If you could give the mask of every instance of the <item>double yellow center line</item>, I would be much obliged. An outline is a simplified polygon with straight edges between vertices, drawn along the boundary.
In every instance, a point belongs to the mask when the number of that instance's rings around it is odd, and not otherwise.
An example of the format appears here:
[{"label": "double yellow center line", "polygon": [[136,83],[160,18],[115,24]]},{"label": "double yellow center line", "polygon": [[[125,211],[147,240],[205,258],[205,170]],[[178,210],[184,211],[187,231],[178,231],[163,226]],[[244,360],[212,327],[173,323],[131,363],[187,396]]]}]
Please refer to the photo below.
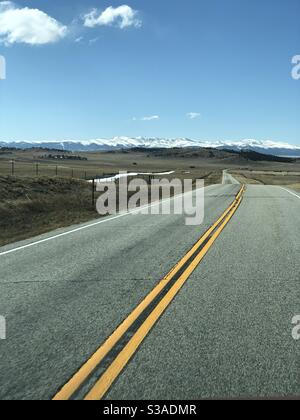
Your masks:
[{"label": "double yellow center line", "polygon": [[[245,189],[243,185],[232,203],[221,216],[206,232],[193,247],[166,276],[157,285],[123,322],[68,382],[62,388],[54,397],[53,400],[68,400],[73,398],[87,382],[91,376],[105,361],[110,356],[116,352],[115,356],[99,379],[94,383],[84,398],[86,400],[99,400],[103,398],[140,346],[151,330],[202,260],[234,214],[238,208],[242,200]],[[116,346],[121,347],[121,351],[117,353]],[[132,337],[126,342],[126,336]],[[132,330],[136,325],[136,330]]]}]

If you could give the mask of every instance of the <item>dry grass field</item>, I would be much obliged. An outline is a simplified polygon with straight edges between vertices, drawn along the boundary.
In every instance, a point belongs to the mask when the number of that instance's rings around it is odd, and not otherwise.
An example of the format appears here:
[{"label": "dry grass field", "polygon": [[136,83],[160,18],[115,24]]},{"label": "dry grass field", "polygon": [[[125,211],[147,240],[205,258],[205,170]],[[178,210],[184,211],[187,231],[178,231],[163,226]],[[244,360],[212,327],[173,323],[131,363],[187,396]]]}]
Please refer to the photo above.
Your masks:
[{"label": "dry grass field", "polygon": [[[298,161],[291,163],[269,162],[254,162],[229,152],[205,150],[193,150],[175,149],[173,150],[144,150],[109,152],[67,153],[59,151],[35,150],[26,150],[0,151],[0,246],[50,231],[54,229],[94,219],[99,216],[92,202],[91,184],[86,181],[93,178],[107,177],[114,175],[120,171],[156,173],[160,172],[175,171],[172,175],[162,178],[199,179],[204,179],[206,185],[221,183],[223,169],[229,169],[242,183],[252,183],[278,185],[284,185],[294,188],[300,188],[300,165]],[[150,177],[143,176],[147,181]]]},{"label": "dry grass field", "polygon": [[[214,183],[220,181],[223,169],[242,171],[253,170],[257,171],[300,172],[300,160],[290,163],[251,161],[242,157],[238,154],[225,151],[206,149],[195,149],[139,150],[107,152],[96,152],[74,153],[59,151],[52,151],[40,149],[31,149],[29,150],[16,150],[4,152],[0,150],[0,175],[27,176],[31,177],[40,176],[82,179],[91,179],[113,175],[120,171],[137,172],[157,172],[176,171],[176,176],[196,178],[206,178],[207,183]],[[66,157],[54,159],[47,156],[55,155]]]},{"label": "dry grass field", "polygon": [[[116,175],[119,171],[138,172],[157,172],[176,171],[173,175],[164,178],[171,178],[175,176],[179,178],[205,179],[206,185],[220,182],[222,174],[221,169],[199,165],[194,160],[172,159],[149,157],[144,153],[82,153],[78,154],[83,160],[72,159],[72,154],[66,152],[67,159],[51,159],[45,158],[50,152],[42,150],[33,150],[25,151],[17,150],[7,153],[0,153],[0,246],[50,231],[54,229],[94,219],[100,217],[92,203],[92,186],[85,180]],[[63,153],[51,151],[51,155]],[[148,176],[141,177],[149,180]]]},{"label": "dry grass field", "polygon": [[86,221],[97,217],[96,209],[92,206],[91,193],[91,187],[88,183],[81,181],[69,179],[55,178],[24,178],[7,176],[5,177],[0,176],[0,246],[40,234],[44,233],[50,230]]},{"label": "dry grass field", "polygon": [[26,176],[31,177],[41,176],[80,179],[86,179],[99,178],[113,175],[119,173],[119,171],[138,172],[160,172],[175,171],[177,176],[185,178],[190,177],[194,179],[199,178],[206,178],[208,184],[217,182],[221,179],[222,165],[216,166],[208,159],[200,159],[195,157],[157,156],[147,153],[147,151],[139,152],[102,152],[76,153],[76,157],[80,157],[87,160],[71,160],[72,153],[52,152],[50,154],[65,155],[70,159],[50,159],[46,157],[51,152],[42,150],[17,150],[10,153],[4,153],[0,154],[0,175],[10,175],[22,177]]},{"label": "dry grass field", "polygon": [[275,171],[273,170],[267,171],[259,170],[245,170],[241,171],[233,171],[231,172],[240,182],[248,184],[274,185],[284,186],[298,190],[300,189],[300,171],[288,171],[284,170],[280,171],[279,170]]}]

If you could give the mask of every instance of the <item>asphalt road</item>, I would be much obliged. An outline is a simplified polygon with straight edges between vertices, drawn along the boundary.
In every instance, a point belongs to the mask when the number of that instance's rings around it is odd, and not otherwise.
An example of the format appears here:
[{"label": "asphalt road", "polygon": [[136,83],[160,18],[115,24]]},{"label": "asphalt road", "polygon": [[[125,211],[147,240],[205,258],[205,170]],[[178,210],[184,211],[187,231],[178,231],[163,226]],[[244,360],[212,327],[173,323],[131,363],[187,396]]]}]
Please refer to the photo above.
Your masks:
[{"label": "asphalt road", "polygon": [[[265,396],[294,396],[300,394],[300,343],[292,339],[292,318],[300,313],[299,275],[300,227],[299,221],[300,197],[278,187],[248,186],[241,206],[200,265],[147,338],[133,359],[107,395],[107,399],[186,399],[220,397]],[[10,250],[52,236],[47,235],[0,249],[0,315],[5,315],[7,322],[7,339],[0,341],[0,399],[50,399],[56,392],[77,370],[153,287],[182,257],[229,205],[240,186],[227,184],[205,188],[205,219],[201,226],[186,226],[182,215],[161,216],[129,215],[6,254]],[[71,229],[65,229],[51,234],[61,234]]]},{"label": "asphalt road", "polygon": [[233,177],[227,170],[225,170],[223,171],[222,184],[232,184],[236,185],[240,184],[238,180]]}]

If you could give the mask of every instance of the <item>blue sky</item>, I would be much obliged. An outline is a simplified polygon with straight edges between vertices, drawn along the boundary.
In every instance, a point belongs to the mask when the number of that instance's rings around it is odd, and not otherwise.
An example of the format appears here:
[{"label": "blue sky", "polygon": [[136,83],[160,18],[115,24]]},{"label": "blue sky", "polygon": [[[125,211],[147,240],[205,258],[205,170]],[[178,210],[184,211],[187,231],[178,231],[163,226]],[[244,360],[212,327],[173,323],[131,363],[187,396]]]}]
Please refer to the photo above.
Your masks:
[{"label": "blue sky", "polygon": [[[2,4],[2,13],[8,10],[22,12],[22,28],[18,27],[20,20],[5,22],[2,15],[2,31],[0,26],[0,54],[7,59],[7,79],[0,82],[0,140],[80,140],[119,136],[187,137],[205,140],[238,140],[248,138],[263,140],[285,141],[294,144],[300,144],[299,100],[300,82],[291,77],[292,57],[300,52],[300,0],[130,0],[126,1],[78,0],[20,0],[13,4]],[[24,12],[25,7],[45,12],[37,15],[44,24],[34,34],[29,20],[37,17],[36,10]],[[116,9],[122,5],[128,5],[126,9]]]}]

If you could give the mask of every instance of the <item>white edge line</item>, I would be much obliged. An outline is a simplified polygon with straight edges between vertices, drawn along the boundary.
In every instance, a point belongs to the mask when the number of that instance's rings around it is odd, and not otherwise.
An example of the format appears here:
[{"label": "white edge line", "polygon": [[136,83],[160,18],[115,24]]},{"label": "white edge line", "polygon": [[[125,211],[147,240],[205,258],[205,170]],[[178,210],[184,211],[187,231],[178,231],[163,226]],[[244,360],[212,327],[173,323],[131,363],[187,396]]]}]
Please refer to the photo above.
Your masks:
[{"label": "white edge line", "polygon": [[278,187],[281,189],[298,198],[299,200],[300,198],[300,196],[293,192],[283,187]]},{"label": "white edge line", "polygon": [[63,233],[56,235],[37,241],[15,248],[0,253],[0,257],[15,252],[43,243],[62,237],[84,230],[90,228],[94,227],[101,224],[107,223],[114,220],[143,211],[145,209],[160,205],[167,201],[171,201],[176,199],[181,198],[188,194],[195,192],[197,190],[193,190],[183,194],[170,198],[153,203],[139,208],[134,210],[125,212],[118,215],[95,222]]}]

